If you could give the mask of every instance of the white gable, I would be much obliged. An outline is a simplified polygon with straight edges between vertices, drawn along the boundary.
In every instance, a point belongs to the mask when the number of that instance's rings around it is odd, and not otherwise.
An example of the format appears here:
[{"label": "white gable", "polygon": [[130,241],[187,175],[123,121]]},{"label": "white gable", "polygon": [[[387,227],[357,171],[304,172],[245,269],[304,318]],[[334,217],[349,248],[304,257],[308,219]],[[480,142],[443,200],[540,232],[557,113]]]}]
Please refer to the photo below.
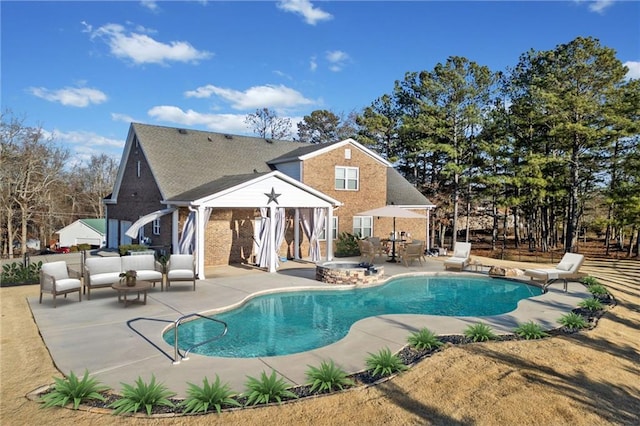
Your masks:
[{"label": "white gable", "polygon": [[271,205],[278,207],[300,208],[309,207],[322,207],[337,206],[343,204],[338,201],[298,181],[287,176],[280,172],[276,171],[203,198],[194,201],[192,205],[201,205],[207,207],[252,208],[267,207]]}]

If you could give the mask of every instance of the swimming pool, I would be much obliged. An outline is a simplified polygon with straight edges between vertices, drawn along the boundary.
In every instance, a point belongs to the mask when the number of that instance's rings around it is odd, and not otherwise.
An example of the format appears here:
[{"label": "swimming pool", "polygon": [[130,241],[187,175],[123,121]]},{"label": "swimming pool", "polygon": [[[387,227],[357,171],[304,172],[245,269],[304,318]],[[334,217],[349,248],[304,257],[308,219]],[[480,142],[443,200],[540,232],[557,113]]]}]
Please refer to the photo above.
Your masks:
[{"label": "swimming pool", "polygon": [[[343,338],[355,322],[368,317],[392,314],[414,314],[452,316],[489,316],[503,314],[516,309],[519,300],[542,294],[542,288],[512,281],[486,277],[458,276],[409,276],[396,278],[380,286],[347,290],[324,290],[284,292],[254,297],[238,308],[210,316],[228,323],[228,334],[221,339],[194,349],[193,353],[210,356],[244,358],[294,354],[307,351],[333,343]],[[200,319],[184,323],[178,328],[180,348],[186,349],[221,332],[221,326],[211,321]],[[164,333],[164,339],[169,345],[174,345],[174,331]]]}]

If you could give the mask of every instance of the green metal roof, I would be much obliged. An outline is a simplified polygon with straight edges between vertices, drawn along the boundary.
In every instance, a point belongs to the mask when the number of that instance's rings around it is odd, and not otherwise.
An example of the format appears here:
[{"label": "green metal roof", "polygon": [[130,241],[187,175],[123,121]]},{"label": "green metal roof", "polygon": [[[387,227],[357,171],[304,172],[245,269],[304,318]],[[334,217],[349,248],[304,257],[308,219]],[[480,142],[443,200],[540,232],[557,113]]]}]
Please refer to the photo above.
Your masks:
[{"label": "green metal roof", "polygon": [[97,232],[103,235],[107,234],[106,233],[106,219],[102,218],[103,219],[80,219],[80,221]]}]

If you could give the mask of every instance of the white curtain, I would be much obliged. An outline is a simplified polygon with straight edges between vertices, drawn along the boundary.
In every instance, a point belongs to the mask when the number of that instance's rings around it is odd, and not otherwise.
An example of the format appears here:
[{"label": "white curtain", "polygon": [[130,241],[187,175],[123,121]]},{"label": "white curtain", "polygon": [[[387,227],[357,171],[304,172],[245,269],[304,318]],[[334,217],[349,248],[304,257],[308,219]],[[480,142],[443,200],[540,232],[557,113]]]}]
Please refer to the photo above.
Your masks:
[{"label": "white curtain", "polygon": [[195,247],[195,212],[190,212],[183,226],[182,232],[179,240],[178,247],[178,254],[193,254]]},{"label": "white curtain", "polygon": [[300,210],[302,218],[302,228],[310,243],[309,250],[309,255],[314,262],[320,260],[320,243],[318,238],[324,229],[325,215],[324,209],[320,208],[306,208]]},{"label": "white curtain", "polygon": [[275,246],[271,245],[272,241],[272,237],[269,232],[271,219],[268,215],[269,208],[260,208],[261,222],[259,240],[259,247],[257,263],[261,267],[269,267],[272,256],[275,256],[275,264],[277,268],[279,265],[279,259],[277,251],[283,242],[286,230],[286,216],[284,208],[277,208],[275,211]]},{"label": "white curtain", "polygon": [[270,223],[270,219],[268,215],[269,208],[264,207],[260,209],[261,221],[260,228],[260,232],[256,241],[258,246],[256,263],[261,267],[268,267],[269,263],[270,241],[269,235]]},{"label": "white curtain", "polygon": [[[181,236],[178,245],[178,254],[192,254],[196,251],[195,232],[195,212],[191,211],[184,224]],[[205,230],[213,208],[206,208],[202,218]],[[204,239],[204,236],[200,237]]]},{"label": "white curtain", "polygon": [[276,266],[279,266],[279,259],[277,251],[281,246],[284,239],[288,223],[286,221],[286,214],[284,208],[277,208],[275,215],[275,242],[274,253],[273,253],[276,257]]}]

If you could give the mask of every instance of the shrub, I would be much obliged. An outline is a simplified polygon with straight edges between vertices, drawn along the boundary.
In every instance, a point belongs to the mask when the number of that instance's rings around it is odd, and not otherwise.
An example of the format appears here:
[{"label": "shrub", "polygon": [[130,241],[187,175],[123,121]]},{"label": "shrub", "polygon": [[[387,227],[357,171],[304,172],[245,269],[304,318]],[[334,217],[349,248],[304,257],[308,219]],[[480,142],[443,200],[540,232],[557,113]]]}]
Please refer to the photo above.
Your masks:
[{"label": "shrub", "polygon": [[355,384],[351,379],[347,378],[347,373],[339,367],[335,365],[333,359],[328,362],[323,361],[319,367],[308,366],[309,370],[305,374],[310,381],[311,391],[316,390],[320,392],[326,391],[331,392],[335,388],[342,389],[347,386],[352,386]]},{"label": "shrub", "polygon": [[39,275],[42,265],[42,261],[35,263],[30,263],[25,267],[21,262],[15,262],[3,265],[0,282],[4,285],[9,284],[18,284],[37,283],[39,280]]},{"label": "shrub", "polygon": [[144,245],[136,244],[129,244],[125,245],[121,245],[118,247],[119,253],[122,256],[126,255],[130,251],[144,251],[149,250],[149,247]]},{"label": "shrub", "polygon": [[576,330],[581,329],[587,327],[587,323],[585,319],[580,315],[573,312],[571,312],[563,316],[557,321],[562,325],[572,330]]},{"label": "shrub", "polygon": [[366,360],[367,369],[370,370],[373,376],[387,376],[393,373],[403,371],[407,369],[407,367],[397,355],[391,353],[390,349],[386,348],[383,348],[376,354],[369,353],[369,357]]},{"label": "shrub", "polygon": [[433,332],[427,328],[423,328],[417,332],[412,333],[408,339],[408,343],[413,347],[419,350],[430,349],[437,349],[443,344]]},{"label": "shrub", "polygon": [[99,383],[96,378],[89,378],[87,369],[83,377],[80,381],[72,370],[66,379],[54,378],[55,384],[53,390],[42,397],[44,404],[41,408],[56,406],[65,406],[71,401],[73,401],[73,409],[77,410],[80,404],[84,401],[94,399],[105,401],[105,398],[99,393],[109,388]]},{"label": "shrub", "polygon": [[603,306],[601,302],[596,298],[589,298],[591,299],[586,299],[580,302],[578,305],[579,306],[593,312],[596,311],[603,309]]},{"label": "shrub", "polygon": [[218,375],[216,375],[216,380],[210,385],[206,376],[203,380],[203,387],[188,382],[187,397],[181,404],[185,409],[185,413],[189,413],[201,411],[206,412],[210,406],[215,407],[216,411],[220,414],[223,405],[240,407],[242,405],[232,397],[233,393],[228,384],[221,384]]},{"label": "shrub", "polygon": [[594,285],[598,285],[600,284],[597,278],[592,276],[588,276],[584,277],[580,280],[584,285],[589,286]]},{"label": "shrub", "polygon": [[354,256],[360,255],[358,244],[358,237],[350,233],[346,232],[339,233],[338,239],[336,245],[335,255],[339,257],[343,257]]},{"label": "shrub", "polygon": [[542,330],[541,326],[532,321],[527,323],[519,324],[518,326],[514,331],[517,336],[524,338],[527,340],[534,339],[539,339],[548,336],[548,334]]},{"label": "shrub", "polygon": [[608,291],[603,285],[599,284],[591,284],[587,286],[587,290],[594,296],[603,296],[608,295]]},{"label": "shrub", "polygon": [[167,389],[162,383],[156,383],[155,375],[152,375],[151,382],[147,385],[139,376],[136,382],[136,387],[123,383],[122,397],[110,404],[109,407],[115,409],[113,414],[132,413],[136,413],[143,406],[146,410],[147,415],[151,415],[152,408],[155,406],[165,406],[172,407],[175,405],[168,399],[176,394]]},{"label": "shrub", "polygon": [[474,342],[491,340],[496,338],[496,336],[488,325],[481,323],[477,323],[479,324],[470,325],[465,329],[464,334],[467,338],[471,338]]},{"label": "shrub", "polygon": [[284,380],[283,378],[277,379],[275,370],[268,378],[263,370],[260,380],[249,376],[246,384],[247,390],[247,405],[251,404],[255,405],[259,403],[263,403],[265,404],[273,400],[280,402],[282,402],[282,398],[297,398],[297,395],[288,390],[289,386]]}]

